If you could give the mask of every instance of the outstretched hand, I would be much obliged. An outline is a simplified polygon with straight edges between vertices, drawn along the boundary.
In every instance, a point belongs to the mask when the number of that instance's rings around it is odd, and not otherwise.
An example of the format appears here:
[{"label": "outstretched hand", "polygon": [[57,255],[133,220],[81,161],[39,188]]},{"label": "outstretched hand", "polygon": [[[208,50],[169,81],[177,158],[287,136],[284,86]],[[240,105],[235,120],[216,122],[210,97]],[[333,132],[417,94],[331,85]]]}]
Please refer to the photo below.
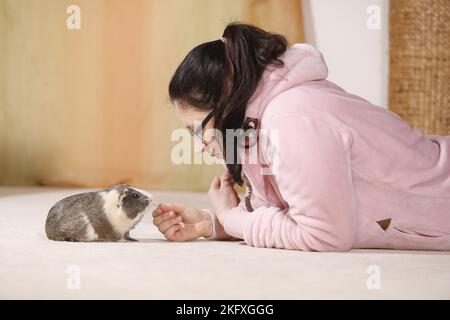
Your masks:
[{"label": "outstretched hand", "polygon": [[168,240],[177,242],[194,240],[200,237],[208,237],[212,232],[212,223],[210,214],[201,209],[192,207],[188,207],[183,204],[172,204],[170,205],[161,203],[153,213],[153,223],[164,236]]}]

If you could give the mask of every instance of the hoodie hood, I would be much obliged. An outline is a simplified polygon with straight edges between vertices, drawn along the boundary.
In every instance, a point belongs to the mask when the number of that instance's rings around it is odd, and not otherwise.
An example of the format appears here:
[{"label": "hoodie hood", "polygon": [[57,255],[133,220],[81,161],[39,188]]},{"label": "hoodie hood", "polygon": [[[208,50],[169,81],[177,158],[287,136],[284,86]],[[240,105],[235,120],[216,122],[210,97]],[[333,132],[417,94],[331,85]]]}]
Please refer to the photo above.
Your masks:
[{"label": "hoodie hood", "polygon": [[246,110],[246,117],[260,119],[263,112],[268,103],[276,96],[289,89],[308,81],[325,80],[328,74],[328,68],[321,52],[308,43],[298,43],[287,49],[285,53],[279,57],[284,64],[282,68],[269,65],[265,70],[258,86],[254,94],[250,100]]}]

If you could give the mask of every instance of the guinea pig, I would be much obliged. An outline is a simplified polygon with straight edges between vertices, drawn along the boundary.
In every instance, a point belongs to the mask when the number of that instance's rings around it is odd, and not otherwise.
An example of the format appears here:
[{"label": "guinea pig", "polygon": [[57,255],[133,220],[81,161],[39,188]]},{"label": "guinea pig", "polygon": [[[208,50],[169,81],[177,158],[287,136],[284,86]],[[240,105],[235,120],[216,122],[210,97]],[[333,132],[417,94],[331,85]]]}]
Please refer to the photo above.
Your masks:
[{"label": "guinea pig", "polygon": [[45,229],[48,239],[59,241],[116,241],[120,240],[137,241],[129,236],[129,231],[134,228],[141,219],[144,214],[156,208],[156,205],[151,196],[147,196],[125,184],[121,184],[108,189],[78,194],[70,196],[59,201],[50,210],[46,220]]}]

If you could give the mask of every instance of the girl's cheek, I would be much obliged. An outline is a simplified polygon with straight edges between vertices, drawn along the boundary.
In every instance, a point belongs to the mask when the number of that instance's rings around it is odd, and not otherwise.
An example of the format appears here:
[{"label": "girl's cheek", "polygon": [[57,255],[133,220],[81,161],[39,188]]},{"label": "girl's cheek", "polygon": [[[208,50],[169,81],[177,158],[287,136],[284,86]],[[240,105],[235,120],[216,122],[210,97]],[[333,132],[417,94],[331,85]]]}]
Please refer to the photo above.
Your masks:
[{"label": "girl's cheek", "polygon": [[216,151],[215,146],[212,146],[208,148],[210,155],[214,157],[215,155],[216,157]]},{"label": "girl's cheek", "polygon": [[214,143],[213,148],[215,158],[216,156],[219,159],[223,159],[223,157],[220,147],[217,143]]}]

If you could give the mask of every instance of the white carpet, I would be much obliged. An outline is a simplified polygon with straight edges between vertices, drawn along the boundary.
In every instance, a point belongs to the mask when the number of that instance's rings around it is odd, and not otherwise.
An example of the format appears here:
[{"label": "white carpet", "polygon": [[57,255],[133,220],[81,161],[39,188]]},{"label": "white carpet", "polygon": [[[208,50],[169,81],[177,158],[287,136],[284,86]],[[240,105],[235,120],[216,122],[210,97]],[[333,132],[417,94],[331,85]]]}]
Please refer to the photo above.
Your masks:
[{"label": "white carpet", "polygon": [[[314,253],[250,247],[241,242],[225,242],[200,240],[186,243],[172,243],[164,240],[152,224],[150,215],[143,218],[142,223],[130,234],[141,241],[134,243],[75,243],[50,241],[45,238],[44,225],[48,210],[57,201],[66,196],[86,190],[30,187],[0,187],[0,299],[110,299],[324,299],[416,299],[421,298],[450,299],[450,252],[391,251],[375,250],[356,250],[346,253]],[[151,192],[159,202],[184,202],[207,208],[206,194],[163,192]],[[380,289],[373,289],[372,284],[381,284]],[[378,269],[381,277],[374,278]]]}]

